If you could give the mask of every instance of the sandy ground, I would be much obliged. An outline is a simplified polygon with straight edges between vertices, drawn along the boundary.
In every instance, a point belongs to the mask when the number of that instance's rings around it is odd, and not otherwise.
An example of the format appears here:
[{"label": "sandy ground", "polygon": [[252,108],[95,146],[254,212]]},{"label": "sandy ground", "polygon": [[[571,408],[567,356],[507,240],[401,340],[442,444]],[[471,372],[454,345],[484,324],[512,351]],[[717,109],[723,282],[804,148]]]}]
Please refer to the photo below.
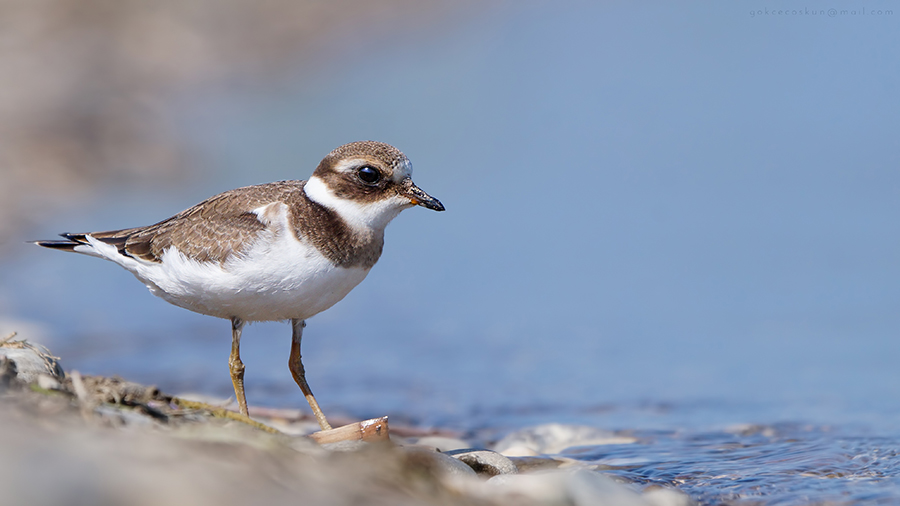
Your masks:
[{"label": "sandy ground", "polygon": [[0,415],[0,445],[4,449],[0,461],[4,500],[8,504],[130,505],[171,504],[415,504],[457,504],[472,503],[449,490],[434,475],[416,471],[395,447],[373,445],[350,452],[327,452],[305,439],[273,435],[233,422],[206,422],[166,427],[148,425],[112,427],[83,418],[78,410],[62,409],[55,401],[34,403],[6,397]]},{"label": "sandy ground", "polygon": [[578,444],[623,444],[629,441],[596,429],[553,425],[506,436],[494,450],[475,448],[452,434],[407,427],[392,428],[363,441],[362,431],[345,432],[339,439],[323,443],[314,421],[291,410],[251,408],[252,420],[218,406],[177,398],[150,387],[114,378],[66,374],[47,350],[10,337],[0,341],[0,490],[5,504],[53,505],[258,504],[298,504],[341,505],[348,504],[439,505],[470,504],[679,506],[692,504],[688,497],[673,489],[647,488],[618,482],[598,472],[601,468],[547,453]]},{"label": "sandy ground", "polygon": [[393,443],[358,443],[352,447],[327,449],[306,437],[285,434],[309,429],[307,420],[262,419],[286,432],[267,431],[221,415],[221,409],[181,408],[172,398],[152,388],[112,378],[71,375],[53,380],[49,374],[31,384],[18,380],[10,360],[0,359],[0,487],[6,504],[136,505],[151,504],[445,504],[473,503],[445,485],[439,473],[417,464]]}]

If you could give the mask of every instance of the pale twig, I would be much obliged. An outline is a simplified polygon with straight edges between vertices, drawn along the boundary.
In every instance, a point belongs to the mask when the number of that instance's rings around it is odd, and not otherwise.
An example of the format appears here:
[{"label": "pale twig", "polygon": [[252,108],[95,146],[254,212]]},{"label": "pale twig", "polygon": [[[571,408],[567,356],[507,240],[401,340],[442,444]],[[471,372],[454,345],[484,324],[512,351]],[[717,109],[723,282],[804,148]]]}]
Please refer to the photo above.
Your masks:
[{"label": "pale twig", "polygon": [[80,403],[84,404],[88,403],[89,399],[86,389],[81,376],[78,371],[73,370],[70,374],[72,380],[73,388],[77,398],[79,399]]},{"label": "pale twig", "polygon": [[256,421],[244,415],[219,407],[202,402],[186,400],[181,398],[173,397],[172,402],[176,405],[182,408],[208,411],[211,415],[215,417],[228,419],[240,422],[261,430],[274,434],[281,434],[278,430]]},{"label": "pale twig", "polygon": [[8,335],[1,340],[0,341],[0,345],[1,345],[5,344],[10,341],[17,336],[17,332],[13,331]]},{"label": "pale twig", "polygon": [[70,375],[72,381],[73,389],[79,401],[79,406],[82,418],[86,421],[90,422],[93,418],[93,413],[94,405],[89,396],[81,375],[78,371],[72,371]]}]

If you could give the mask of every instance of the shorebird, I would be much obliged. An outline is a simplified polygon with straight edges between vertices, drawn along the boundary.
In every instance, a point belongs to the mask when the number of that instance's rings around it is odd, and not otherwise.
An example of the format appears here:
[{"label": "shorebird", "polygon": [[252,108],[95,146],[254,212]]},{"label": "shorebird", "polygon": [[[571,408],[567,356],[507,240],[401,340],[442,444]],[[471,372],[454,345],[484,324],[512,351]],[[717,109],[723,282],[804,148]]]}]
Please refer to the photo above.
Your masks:
[{"label": "shorebird", "polygon": [[40,246],[94,256],[109,260],[128,270],[154,294],[175,305],[202,314],[231,320],[232,346],[229,363],[232,382],[241,413],[249,415],[243,384],[245,367],[240,358],[241,333],[246,321],[292,321],[292,343],[289,359],[290,370],[323,430],[331,429],[306,380],[300,352],[302,333],[307,319],[333,306],[365,278],[382,253],[385,226],[403,210],[417,205],[441,212],[445,206],[412,183],[412,164],[402,152],[387,143],[363,141],[339,146],[322,160],[308,181],[292,180],[245,187],[223,192],[154,225],[113,231],[61,234],[63,241],[35,241]]}]

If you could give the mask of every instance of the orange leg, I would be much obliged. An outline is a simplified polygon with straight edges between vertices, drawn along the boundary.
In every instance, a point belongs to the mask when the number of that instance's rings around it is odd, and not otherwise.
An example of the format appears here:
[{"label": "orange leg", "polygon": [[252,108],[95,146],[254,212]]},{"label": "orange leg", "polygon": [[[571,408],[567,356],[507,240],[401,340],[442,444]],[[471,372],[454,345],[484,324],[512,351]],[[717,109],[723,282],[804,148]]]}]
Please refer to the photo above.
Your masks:
[{"label": "orange leg", "polygon": [[322,430],[329,430],[332,428],[326,419],[310,389],[305,377],[305,370],[301,358],[300,347],[303,329],[306,321],[298,319],[292,319],[292,343],[289,361],[289,368],[294,378],[307,400]]},{"label": "orange leg", "polygon": [[233,337],[231,354],[229,360],[230,372],[236,397],[239,404],[241,415],[249,416],[247,404],[245,396],[243,380],[245,367],[240,358],[239,353],[241,334],[245,322],[239,318],[233,317],[231,320]]}]

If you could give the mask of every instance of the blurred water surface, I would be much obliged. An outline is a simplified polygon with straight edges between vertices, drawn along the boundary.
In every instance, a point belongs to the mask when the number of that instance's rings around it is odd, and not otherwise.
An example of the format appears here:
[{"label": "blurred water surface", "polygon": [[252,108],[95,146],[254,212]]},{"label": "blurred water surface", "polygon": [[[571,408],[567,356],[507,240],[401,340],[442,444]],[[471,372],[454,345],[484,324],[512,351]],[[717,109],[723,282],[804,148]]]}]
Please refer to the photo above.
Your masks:
[{"label": "blurred water surface", "polygon": [[[705,472],[688,456],[737,468],[686,486],[693,495],[723,501],[757,494],[779,503],[847,496],[859,501],[898,498],[896,450],[900,433],[900,311],[900,117],[899,14],[887,4],[848,5],[833,15],[757,13],[767,6],[743,2],[646,6],[524,2],[500,6],[446,34],[366,38],[358,33],[340,60],[265,92],[222,90],[184,98],[171,112],[186,139],[206,156],[198,183],[151,193],[138,188],[110,188],[102,197],[28,232],[31,240],[59,232],[122,228],[155,222],[222,190],[271,180],[306,178],[329,149],[353,140],[374,139],[395,144],[413,160],[416,184],[443,201],[449,211],[406,210],[388,228],[384,255],[367,279],[336,307],[310,320],[303,346],[309,380],[325,410],[363,417],[385,415],[478,432],[552,421],[652,432],[648,444],[588,449],[579,459],[637,459],[620,472],[649,482]],[[116,266],[87,257],[24,249],[1,267],[3,311],[18,319],[41,322],[46,341],[70,369],[123,376],[174,391],[192,390],[228,396],[228,323],[168,306]],[[249,402],[283,406],[306,405],[286,368],[290,326],[268,322],[247,328],[242,348]],[[734,424],[759,424],[793,437],[759,437],[725,452]],[[866,473],[883,484],[855,497],[847,489]],[[770,467],[798,451],[810,458],[797,468]],[[741,488],[749,473],[762,484],[755,492]],[[808,485],[821,477],[837,479],[824,488]],[[738,496],[726,495],[738,475]]]},{"label": "blurred water surface", "polygon": [[900,462],[898,440],[794,424],[735,427],[726,430],[696,432],[688,430],[647,432],[638,432],[639,442],[635,444],[576,447],[565,451],[566,456],[595,466],[604,472],[641,485],[676,486],[703,504],[892,504],[900,494]]}]

